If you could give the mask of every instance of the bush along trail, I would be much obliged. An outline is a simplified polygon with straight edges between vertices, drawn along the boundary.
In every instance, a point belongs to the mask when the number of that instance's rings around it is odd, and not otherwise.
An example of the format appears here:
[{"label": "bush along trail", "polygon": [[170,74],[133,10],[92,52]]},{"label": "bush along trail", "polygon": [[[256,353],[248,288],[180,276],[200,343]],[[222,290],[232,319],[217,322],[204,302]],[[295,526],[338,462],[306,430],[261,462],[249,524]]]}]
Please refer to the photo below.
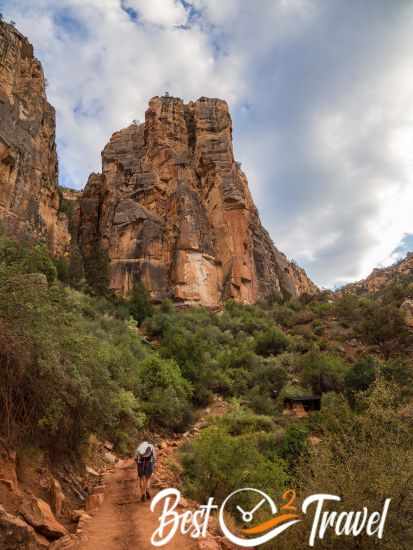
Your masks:
[{"label": "bush along trail", "polygon": [[[76,511],[79,522],[76,534],[68,535],[55,542],[52,546],[53,550],[75,549],[82,550],[114,550],[153,549],[151,538],[158,525],[158,515],[150,511],[150,502],[140,502],[135,461],[131,458],[117,460],[113,467],[107,467],[101,484],[96,486],[87,500],[85,509]],[[182,446],[194,439],[201,431],[209,425],[209,421],[224,414],[229,407],[222,399],[216,399],[209,407],[202,410],[193,426],[184,434],[160,441],[157,450],[157,464],[152,483],[152,497],[165,487],[180,487],[180,475],[179,452]],[[231,547],[218,533],[214,522],[211,522],[211,529],[206,538],[195,540],[178,532],[167,546],[172,549],[217,550],[223,546]],[[180,503],[180,511],[197,508],[197,503],[183,498]]]}]

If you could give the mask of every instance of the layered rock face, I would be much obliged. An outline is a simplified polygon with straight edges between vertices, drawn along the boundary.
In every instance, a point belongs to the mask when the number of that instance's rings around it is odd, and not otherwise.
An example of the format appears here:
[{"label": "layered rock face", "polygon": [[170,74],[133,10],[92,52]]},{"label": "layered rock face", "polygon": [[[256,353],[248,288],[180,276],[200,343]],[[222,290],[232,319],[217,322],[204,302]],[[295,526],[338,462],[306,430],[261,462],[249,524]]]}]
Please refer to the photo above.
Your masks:
[{"label": "layered rock face", "polygon": [[87,266],[100,250],[108,256],[110,285],[118,294],[127,295],[138,280],[142,280],[155,302],[168,297],[177,302],[217,307],[228,297],[244,303],[255,303],[258,299],[267,298],[277,293],[295,296],[305,293],[315,293],[317,289],[302,269],[287,260],[286,256],[277,250],[262,225],[249,191],[247,179],[233,155],[231,118],[225,101],[205,98],[186,104],[179,98],[164,96],[151,99],[143,124],[134,124],[114,134],[102,154],[102,174],[91,174],[80,201],[78,240]]},{"label": "layered rock face", "polygon": [[52,251],[57,254],[62,253],[69,241],[66,215],[59,213],[59,194],[57,184],[57,176],[58,172],[55,139],[55,111],[47,101],[45,90],[45,80],[40,62],[34,57],[32,45],[12,26],[0,21],[0,221],[7,231],[17,236],[28,235],[48,242]]}]

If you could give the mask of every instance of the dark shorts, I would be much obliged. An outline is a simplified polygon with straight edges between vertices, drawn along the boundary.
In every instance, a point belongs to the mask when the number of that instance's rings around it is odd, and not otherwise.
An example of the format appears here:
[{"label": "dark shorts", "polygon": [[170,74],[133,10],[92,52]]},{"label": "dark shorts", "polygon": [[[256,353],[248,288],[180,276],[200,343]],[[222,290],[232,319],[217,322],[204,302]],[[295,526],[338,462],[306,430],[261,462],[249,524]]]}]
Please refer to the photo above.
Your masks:
[{"label": "dark shorts", "polygon": [[148,478],[152,476],[153,472],[153,465],[152,460],[142,460],[144,461],[139,461],[137,464],[138,475],[140,478],[144,478],[144,477]]}]

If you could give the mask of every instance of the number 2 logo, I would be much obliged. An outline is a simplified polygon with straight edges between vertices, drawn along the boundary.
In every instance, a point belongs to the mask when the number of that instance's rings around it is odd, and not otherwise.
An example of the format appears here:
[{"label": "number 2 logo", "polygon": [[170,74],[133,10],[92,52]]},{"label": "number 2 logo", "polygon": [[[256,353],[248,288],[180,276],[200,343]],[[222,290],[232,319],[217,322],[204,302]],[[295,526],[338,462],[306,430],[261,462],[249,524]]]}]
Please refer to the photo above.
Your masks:
[{"label": "number 2 logo", "polygon": [[297,511],[297,508],[295,504],[296,500],[296,493],[294,490],[290,489],[284,492],[282,496],[282,500],[286,503],[280,507],[281,510],[288,511]]}]

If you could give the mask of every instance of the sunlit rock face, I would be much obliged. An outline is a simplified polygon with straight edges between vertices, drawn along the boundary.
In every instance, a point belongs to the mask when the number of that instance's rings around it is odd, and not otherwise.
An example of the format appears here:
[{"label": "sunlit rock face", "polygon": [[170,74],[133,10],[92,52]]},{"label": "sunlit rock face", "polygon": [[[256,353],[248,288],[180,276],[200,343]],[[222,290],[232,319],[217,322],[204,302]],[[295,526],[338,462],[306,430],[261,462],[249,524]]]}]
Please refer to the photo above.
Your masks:
[{"label": "sunlit rock face", "polygon": [[60,199],[57,184],[58,171],[55,138],[55,111],[46,99],[44,74],[40,62],[33,56],[33,48],[26,38],[10,25],[0,21],[0,222],[6,230],[16,236],[31,236],[47,242],[54,253],[62,253],[67,246],[70,239],[67,227],[67,217],[59,211]]},{"label": "sunlit rock face", "polygon": [[114,134],[102,154],[102,173],[90,176],[80,201],[79,226],[79,243],[86,261],[100,249],[107,254],[110,264],[110,287],[118,293],[126,296],[138,280],[143,281],[153,300],[158,301],[168,297],[183,304],[200,304],[210,307],[219,307],[228,297],[249,304],[278,294],[297,296],[306,293],[314,293],[317,289],[304,272],[275,248],[268,234],[262,226],[249,190],[247,179],[233,155],[231,119],[226,101],[203,97],[186,105],[180,98],[165,96],[151,98],[143,124],[134,124]]}]

